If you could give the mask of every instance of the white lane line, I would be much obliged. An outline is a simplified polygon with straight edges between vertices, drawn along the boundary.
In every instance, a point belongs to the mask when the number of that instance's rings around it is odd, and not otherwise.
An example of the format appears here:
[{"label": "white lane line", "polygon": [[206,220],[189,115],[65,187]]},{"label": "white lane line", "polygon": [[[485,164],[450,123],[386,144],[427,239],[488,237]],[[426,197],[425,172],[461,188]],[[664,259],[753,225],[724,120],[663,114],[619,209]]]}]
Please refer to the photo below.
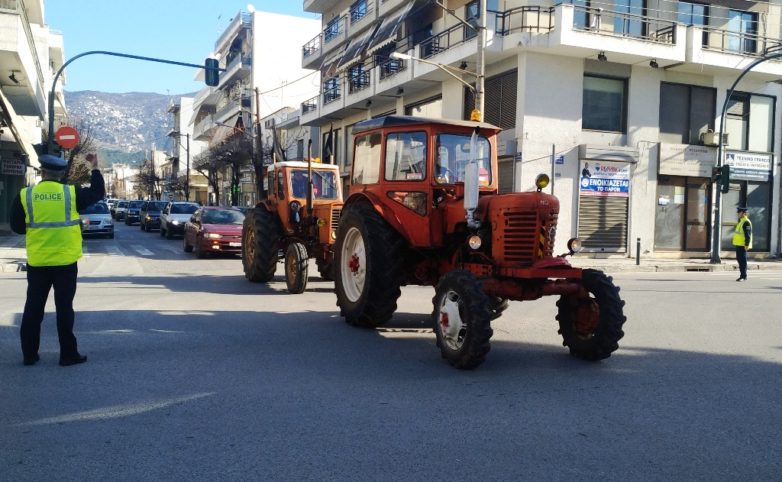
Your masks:
[{"label": "white lane line", "polygon": [[113,256],[125,256],[125,253],[117,246],[109,246],[107,250],[107,254]]},{"label": "white lane line", "polygon": [[149,256],[153,255],[153,253],[144,247],[140,245],[131,245],[132,248],[141,255],[144,256]]},{"label": "white lane line", "polygon": [[178,254],[183,252],[181,246],[175,246],[168,244],[167,245],[163,245],[163,249],[174,254]]}]

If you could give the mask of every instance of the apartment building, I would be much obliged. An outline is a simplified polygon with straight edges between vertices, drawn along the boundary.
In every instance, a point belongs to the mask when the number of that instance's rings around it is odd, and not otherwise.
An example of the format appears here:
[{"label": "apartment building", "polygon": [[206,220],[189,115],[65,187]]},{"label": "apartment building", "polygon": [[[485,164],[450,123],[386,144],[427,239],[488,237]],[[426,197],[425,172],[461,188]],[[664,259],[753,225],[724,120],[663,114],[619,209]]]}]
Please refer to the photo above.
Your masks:
[{"label": "apartment building", "polygon": [[202,153],[207,146],[206,142],[193,139],[193,126],[190,122],[193,114],[193,97],[177,97],[170,100],[167,111],[170,115],[170,127],[167,133],[170,144],[168,164],[164,170],[164,176],[168,184],[168,190],[175,193],[176,199],[189,200],[206,203],[207,199],[207,182],[205,177],[193,168],[194,159]]},{"label": "apartment building", "polygon": [[[297,106],[317,91],[316,76],[313,71],[302,67],[298,53],[299,46],[320,30],[320,22],[316,20],[257,11],[238,13],[217,40],[211,56],[219,59],[220,67],[227,70],[220,75],[219,85],[202,89],[194,99],[191,119],[193,139],[207,143],[208,147],[201,155],[193,156],[196,168],[219,159],[229,159],[229,164],[241,163],[241,172],[233,173],[232,168],[222,164],[218,171],[220,196],[211,195],[211,202],[229,204],[237,199],[244,204],[254,204],[256,199],[251,158],[254,154],[256,121],[290,106]],[[247,137],[243,142],[236,141],[237,136]],[[237,189],[238,193],[232,196],[232,191]],[[204,75],[200,71],[196,77]]]},{"label": "apartment building", "polygon": [[[0,0],[0,230],[7,229],[11,202],[20,189],[35,182],[37,178],[38,158],[33,146],[41,142],[42,130],[48,118],[48,94],[51,90],[54,73],[64,64],[63,41],[62,34],[50,29],[44,22],[44,0]],[[62,118],[65,114],[63,88],[60,81],[55,90],[55,117]]]},{"label": "apartment building", "polygon": [[[575,0],[567,3],[487,0],[484,120],[503,128],[497,147],[500,161],[498,176],[501,191],[531,191],[536,174],[548,172],[553,181],[549,189],[561,199],[557,249],[565,251],[564,241],[575,235],[584,240],[587,252],[634,256],[636,242],[640,237],[642,255],[693,257],[706,256],[711,246],[714,192],[712,178],[720,132],[727,135],[725,162],[734,167],[730,192],[723,196],[722,248],[729,251],[736,204],[747,204],[755,233],[754,252],[776,254],[780,251],[779,181],[780,117],[778,106],[782,61],[766,60],[747,73],[729,101],[724,129],[720,125],[720,115],[728,90],[744,68],[767,52],[782,52],[780,37],[781,6],[776,2],[730,1],[696,3],[670,0]],[[466,119],[474,106],[473,90],[441,68],[448,66],[472,72],[477,70],[477,30],[459,21],[476,24],[482,8],[478,0],[409,1],[395,0],[304,0],[304,10],[322,15],[322,31],[302,46],[302,67],[320,69],[320,93],[303,103],[301,123],[334,131],[336,161],[348,172],[351,162],[351,126],[358,121],[390,113]],[[411,55],[411,61],[392,58],[392,51]],[[466,83],[474,83],[474,76],[459,74]]]}]

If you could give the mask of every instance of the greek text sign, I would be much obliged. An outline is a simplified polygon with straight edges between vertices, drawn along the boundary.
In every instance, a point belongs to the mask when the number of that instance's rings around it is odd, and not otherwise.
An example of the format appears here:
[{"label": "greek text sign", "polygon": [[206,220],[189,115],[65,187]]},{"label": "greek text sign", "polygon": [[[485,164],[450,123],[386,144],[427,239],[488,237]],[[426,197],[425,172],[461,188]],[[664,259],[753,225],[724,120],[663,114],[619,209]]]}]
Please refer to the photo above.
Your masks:
[{"label": "greek text sign", "polygon": [[581,167],[580,186],[580,194],[584,196],[606,196],[629,197],[630,181],[630,164],[623,163],[601,162],[590,162],[582,161]]},{"label": "greek text sign", "polygon": [[771,175],[773,155],[769,154],[734,151],[727,151],[725,155],[725,164],[730,165],[731,169],[730,178],[738,180],[749,180],[768,181]]},{"label": "greek text sign", "polygon": [[673,175],[693,177],[710,177],[712,168],[716,162],[717,153],[716,148],[705,146],[678,144],[661,143],[659,149],[659,174],[666,175]]},{"label": "greek text sign", "polygon": [[23,159],[7,158],[3,158],[2,161],[0,173],[3,175],[8,175],[21,176],[25,175],[26,171],[26,164]]}]

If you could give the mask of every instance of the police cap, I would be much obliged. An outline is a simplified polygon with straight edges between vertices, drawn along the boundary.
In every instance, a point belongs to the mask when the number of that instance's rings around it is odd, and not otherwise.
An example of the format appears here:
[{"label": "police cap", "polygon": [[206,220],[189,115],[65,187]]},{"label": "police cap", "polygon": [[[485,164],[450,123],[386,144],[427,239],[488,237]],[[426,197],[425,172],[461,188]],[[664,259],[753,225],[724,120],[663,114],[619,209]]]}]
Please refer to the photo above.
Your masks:
[{"label": "police cap", "polygon": [[47,170],[54,171],[64,171],[67,167],[67,161],[63,158],[56,156],[46,154],[48,155],[42,155],[38,158],[42,168]]},{"label": "police cap", "polygon": [[737,206],[737,212],[747,212],[747,208],[744,206]]}]

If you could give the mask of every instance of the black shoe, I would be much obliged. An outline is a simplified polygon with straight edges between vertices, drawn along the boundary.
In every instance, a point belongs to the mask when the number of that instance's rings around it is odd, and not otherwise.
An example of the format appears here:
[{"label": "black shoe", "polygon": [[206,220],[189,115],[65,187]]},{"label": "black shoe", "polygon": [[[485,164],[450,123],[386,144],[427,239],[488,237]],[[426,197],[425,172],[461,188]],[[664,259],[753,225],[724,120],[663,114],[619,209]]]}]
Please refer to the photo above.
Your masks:
[{"label": "black shoe", "polygon": [[747,278],[745,277],[741,277],[741,276],[735,280],[738,282],[742,282],[747,280]]},{"label": "black shoe", "polygon": [[39,355],[35,355],[30,357],[24,357],[23,365],[26,366],[31,366],[37,363],[40,359]]},{"label": "black shoe", "polygon": [[79,355],[74,356],[76,357],[62,358],[60,359],[59,364],[61,366],[69,366],[83,363],[87,361],[87,356]]}]

